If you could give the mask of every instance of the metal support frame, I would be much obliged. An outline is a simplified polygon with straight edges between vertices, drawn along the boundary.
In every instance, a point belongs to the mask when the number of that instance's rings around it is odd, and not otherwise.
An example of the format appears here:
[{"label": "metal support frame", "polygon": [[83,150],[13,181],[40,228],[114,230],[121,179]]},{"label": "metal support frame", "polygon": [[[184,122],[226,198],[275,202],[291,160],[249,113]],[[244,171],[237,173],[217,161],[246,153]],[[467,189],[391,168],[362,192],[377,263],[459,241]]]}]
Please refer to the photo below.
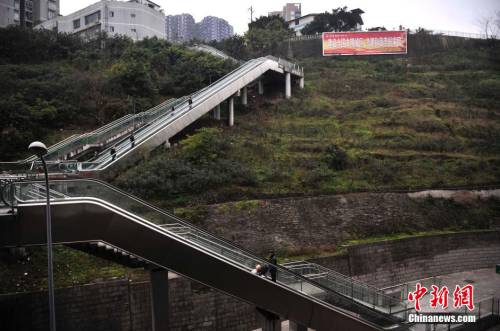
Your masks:
[{"label": "metal support frame", "polygon": [[150,271],[151,289],[152,320],[152,331],[169,331],[169,289],[168,270],[164,269],[155,269]]}]

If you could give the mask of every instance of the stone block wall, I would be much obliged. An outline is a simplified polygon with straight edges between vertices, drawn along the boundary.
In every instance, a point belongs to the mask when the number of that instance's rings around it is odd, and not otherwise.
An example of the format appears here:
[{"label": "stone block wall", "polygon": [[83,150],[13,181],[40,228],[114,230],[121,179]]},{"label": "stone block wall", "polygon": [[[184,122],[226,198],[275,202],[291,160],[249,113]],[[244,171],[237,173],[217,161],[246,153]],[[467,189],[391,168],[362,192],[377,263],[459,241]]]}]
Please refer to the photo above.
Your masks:
[{"label": "stone block wall", "polygon": [[348,246],[346,255],[328,258],[314,259],[310,261],[320,264],[378,287],[385,287],[423,278],[482,268],[493,268],[495,264],[500,263],[500,232],[496,231],[474,232],[417,237],[352,246]]},{"label": "stone block wall", "polygon": [[[57,329],[75,331],[84,330],[101,331],[119,330],[148,331],[152,329],[151,301],[151,287],[149,282],[131,283],[125,279],[68,288],[57,289],[55,294]],[[184,278],[174,277],[169,280],[170,325],[172,331],[197,330],[254,330],[257,326],[254,306]],[[48,330],[48,298],[46,292],[0,295],[0,331]]]}]

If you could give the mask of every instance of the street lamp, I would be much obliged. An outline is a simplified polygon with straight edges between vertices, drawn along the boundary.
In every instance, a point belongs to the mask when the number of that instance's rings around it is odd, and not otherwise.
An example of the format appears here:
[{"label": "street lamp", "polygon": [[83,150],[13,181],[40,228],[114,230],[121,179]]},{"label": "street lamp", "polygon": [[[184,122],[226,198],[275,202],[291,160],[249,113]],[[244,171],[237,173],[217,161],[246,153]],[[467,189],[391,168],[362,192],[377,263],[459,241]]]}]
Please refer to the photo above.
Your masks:
[{"label": "street lamp", "polygon": [[54,298],[53,275],[53,267],[52,244],[51,218],[50,207],[50,193],[47,166],[44,157],[47,153],[47,149],[46,145],[39,141],[35,141],[29,145],[28,150],[38,156],[42,162],[44,170],[45,175],[46,195],[46,221],[47,243],[48,265],[48,284],[49,306],[50,320],[49,318],[50,331],[56,331],[55,310]]}]

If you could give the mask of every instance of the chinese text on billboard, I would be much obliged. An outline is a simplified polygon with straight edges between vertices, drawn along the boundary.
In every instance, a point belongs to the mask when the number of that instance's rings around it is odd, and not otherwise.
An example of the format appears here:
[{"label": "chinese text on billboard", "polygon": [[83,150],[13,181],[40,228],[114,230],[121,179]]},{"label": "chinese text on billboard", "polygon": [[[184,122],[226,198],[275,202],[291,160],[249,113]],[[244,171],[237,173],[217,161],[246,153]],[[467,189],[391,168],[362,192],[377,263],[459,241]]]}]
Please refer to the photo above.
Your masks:
[{"label": "chinese text on billboard", "polygon": [[325,32],[322,39],[323,45],[323,56],[336,55],[362,55],[385,54],[407,54],[407,31],[377,31],[375,32]]}]

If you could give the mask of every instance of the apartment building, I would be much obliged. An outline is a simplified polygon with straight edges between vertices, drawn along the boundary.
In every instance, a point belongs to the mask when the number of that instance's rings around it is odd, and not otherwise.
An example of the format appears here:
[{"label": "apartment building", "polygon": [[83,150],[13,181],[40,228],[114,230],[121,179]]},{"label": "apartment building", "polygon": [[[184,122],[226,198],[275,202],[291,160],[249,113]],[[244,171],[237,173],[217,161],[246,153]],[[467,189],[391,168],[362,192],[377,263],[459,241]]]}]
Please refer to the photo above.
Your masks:
[{"label": "apartment building", "polygon": [[196,37],[204,41],[212,41],[214,40],[219,41],[230,37],[234,35],[234,30],[232,26],[225,20],[217,17],[211,16],[207,16],[199,23],[197,23],[197,32]]},{"label": "apartment building", "polygon": [[286,3],[282,10],[280,11],[273,11],[268,13],[268,16],[274,16],[276,15],[281,17],[287,22],[301,17],[302,16],[302,12],[301,3]]},{"label": "apartment building", "polygon": [[109,35],[124,35],[136,40],[141,40],[147,37],[152,37],[165,38],[165,16],[160,6],[149,0],[134,0],[126,1],[102,0],[71,14],[46,21],[36,26],[35,28],[48,29],[60,32],[71,33],[80,35],[86,39],[91,39],[101,32],[105,32]]},{"label": "apartment building", "polygon": [[165,29],[166,39],[173,42],[180,42],[178,43],[186,42],[193,39],[196,33],[196,24],[194,19],[192,15],[188,14],[183,14],[179,15],[170,15],[166,16],[165,25]]},{"label": "apartment building", "polygon": [[59,0],[0,0],[0,27],[5,27],[11,25],[19,25],[27,27],[32,27],[37,24],[56,17],[59,15]]}]

